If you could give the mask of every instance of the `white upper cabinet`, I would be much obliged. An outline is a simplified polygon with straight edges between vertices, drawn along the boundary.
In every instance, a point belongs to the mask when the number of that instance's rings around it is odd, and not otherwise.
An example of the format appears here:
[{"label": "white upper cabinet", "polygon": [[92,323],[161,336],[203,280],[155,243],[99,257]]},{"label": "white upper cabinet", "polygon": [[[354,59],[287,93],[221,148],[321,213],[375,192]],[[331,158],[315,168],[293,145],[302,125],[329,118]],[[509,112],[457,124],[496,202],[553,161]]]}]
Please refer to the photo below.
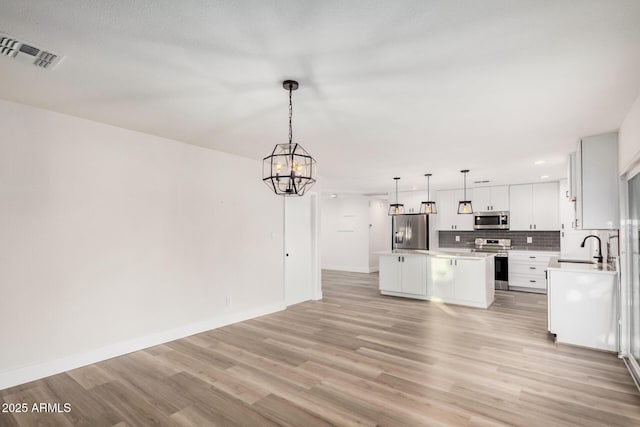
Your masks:
[{"label": "white upper cabinet", "polygon": [[509,197],[509,187],[505,185],[506,186],[499,186],[491,187],[491,211],[508,211],[510,206]]},{"label": "white upper cabinet", "polygon": [[457,201],[455,201],[456,194],[456,190],[447,190],[445,191],[438,191],[436,194],[436,201],[438,214],[437,215],[437,220],[438,230],[448,231],[449,230],[454,230],[456,215],[457,217]]},{"label": "white upper cabinet", "polygon": [[[436,193],[437,208],[438,212],[437,217],[438,230],[447,231],[457,230],[462,231],[473,231],[473,215],[457,213],[459,201],[463,200],[464,192],[461,188],[454,190],[443,190]],[[472,201],[472,205],[476,210],[473,200],[473,189],[467,189],[467,199]]]},{"label": "white upper cabinet", "polygon": [[533,222],[532,219],[532,184],[525,184],[523,185],[513,185],[509,187],[510,209],[510,215],[509,219],[510,225],[510,230],[531,230]]},{"label": "white upper cabinet", "polygon": [[558,182],[552,182],[548,183],[515,185],[509,186],[510,218],[510,230],[537,230],[556,231],[560,229],[559,213],[558,186]]},{"label": "white upper cabinet", "polygon": [[474,211],[505,211],[509,210],[509,193],[508,186],[496,186],[492,187],[479,187],[473,188],[473,198],[472,202]]},{"label": "white upper cabinet", "polygon": [[472,202],[474,211],[489,211],[491,204],[491,187],[475,187],[474,190],[474,196]]},{"label": "white upper cabinet", "polygon": [[619,225],[618,176],[618,133],[612,133],[601,135],[586,137],[579,142],[576,154],[575,180],[576,188],[576,221],[578,229],[617,229]]},{"label": "white upper cabinet", "polygon": [[[412,191],[410,192],[399,192],[398,199],[399,203],[404,204],[404,210],[406,214],[413,213],[419,213],[420,203],[427,198],[426,192],[418,191]],[[390,196],[395,200],[395,195]]]},{"label": "white upper cabinet", "polygon": [[559,187],[557,182],[549,182],[549,183],[532,184],[532,219],[535,230],[540,230],[555,231],[560,229],[559,206]]}]

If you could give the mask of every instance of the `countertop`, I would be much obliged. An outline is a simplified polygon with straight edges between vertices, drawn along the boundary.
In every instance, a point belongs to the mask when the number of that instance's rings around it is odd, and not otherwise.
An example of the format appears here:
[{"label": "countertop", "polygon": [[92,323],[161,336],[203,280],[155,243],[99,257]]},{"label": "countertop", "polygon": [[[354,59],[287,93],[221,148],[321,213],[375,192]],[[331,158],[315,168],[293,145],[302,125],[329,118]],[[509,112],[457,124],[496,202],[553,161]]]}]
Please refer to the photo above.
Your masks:
[{"label": "countertop", "polygon": [[558,262],[559,257],[552,257],[548,265],[547,270],[574,272],[588,273],[611,274],[617,274],[615,267],[606,263],[598,264],[587,264]]},{"label": "countertop", "polygon": [[437,251],[431,250],[395,250],[391,251],[376,252],[379,255],[423,255],[438,257],[449,258],[472,259],[484,259],[495,256],[495,254],[491,253],[467,252],[451,250],[452,251],[438,250]]},{"label": "countertop", "polygon": [[[535,248],[517,247],[512,247],[514,248],[504,250],[508,253],[512,252],[516,252],[528,253],[535,252],[549,254],[558,254],[561,252],[558,250]],[[469,245],[468,248],[454,247],[449,248],[443,247],[439,248],[439,251],[458,251],[462,250],[473,251],[476,247],[473,245]]]}]

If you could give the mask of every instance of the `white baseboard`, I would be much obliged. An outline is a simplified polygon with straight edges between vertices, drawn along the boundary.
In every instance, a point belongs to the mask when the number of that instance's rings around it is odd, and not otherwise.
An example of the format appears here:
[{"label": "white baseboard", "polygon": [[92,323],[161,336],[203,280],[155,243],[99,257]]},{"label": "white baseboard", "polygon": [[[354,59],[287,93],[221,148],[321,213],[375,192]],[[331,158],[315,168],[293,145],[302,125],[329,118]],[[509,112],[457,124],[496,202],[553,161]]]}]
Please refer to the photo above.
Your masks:
[{"label": "white baseboard", "polygon": [[379,272],[379,266],[370,266],[369,269],[369,273]]},{"label": "white baseboard", "polygon": [[56,374],[140,350],[231,324],[280,311],[286,309],[284,302],[264,307],[235,313],[230,313],[207,320],[186,325],[166,331],[145,336],[121,342],[96,349],[33,365],[26,366],[0,373],[0,390],[22,384]]},{"label": "white baseboard", "polygon": [[364,273],[370,273],[370,268],[366,267],[355,267],[351,266],[333,265],[324,265],[323,264],[322,269],[326,270],[343,271],[347,272]]}]

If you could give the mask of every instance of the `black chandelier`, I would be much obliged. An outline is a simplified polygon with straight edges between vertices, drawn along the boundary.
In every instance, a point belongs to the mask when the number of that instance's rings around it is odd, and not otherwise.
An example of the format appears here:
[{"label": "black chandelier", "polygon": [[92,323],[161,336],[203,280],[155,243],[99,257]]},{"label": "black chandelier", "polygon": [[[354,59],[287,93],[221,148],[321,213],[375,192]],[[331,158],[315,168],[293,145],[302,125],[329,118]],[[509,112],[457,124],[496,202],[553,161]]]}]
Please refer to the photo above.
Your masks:
[{"label": "black chandelier", "polygon": [[316,162],[306,150],[299,144],[292,142],[292,91],[297,90],[299,86],[298,82],[291,80],[285,80],[283,83],[283,88],[289,91],[289,126],[288,143],[284,144],[277,144],[274,148],[271,154],[263,159],[263,182],[278,195],[289,196],[303,196],[316,181]]},{"label": "black chandelier", "polygon": [[465,169],[460,171],[464,176],[464,194],[463,196],[464,200],[459,201],[458,210],[458,214],[473,214],[472,202],[469,200],[467,200],[466,187],[466,177],[469,170]]},{"label": "black chandelier", "polygon": [[395,183],[395,203],[389,205],[388,215],[392,216],[404,214],[404,205],[399,203],[398,200],[398,181],[402,178],[398,177],[394,177]]},{"label": "black chandelier", "polygon": [[430,178],[433,174],[428,173],[423,176],[427,177],[427,201],[424,201],[421,203],[419,213],[424,214],[437,214],[436,202],[431,200],[430,199]]}]

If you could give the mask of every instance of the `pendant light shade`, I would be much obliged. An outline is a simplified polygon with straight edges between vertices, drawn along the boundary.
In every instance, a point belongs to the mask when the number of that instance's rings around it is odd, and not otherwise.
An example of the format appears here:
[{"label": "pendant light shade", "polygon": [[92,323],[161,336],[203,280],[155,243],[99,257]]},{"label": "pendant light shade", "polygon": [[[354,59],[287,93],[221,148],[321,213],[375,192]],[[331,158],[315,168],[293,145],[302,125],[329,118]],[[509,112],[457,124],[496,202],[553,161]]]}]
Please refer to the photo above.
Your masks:
[{"label": "pendant light shade", "polygon": [[420,206],[419,213],[428,215],[433,214],[437,214],[436,202],[430,200],[430,177],[433,175],[429,173],[424,175],[427,177],[428,184],[427,182],[427,201],[423,201]]},{"label": "pendant light shade", "polygon": [[460,201],[459,200],[458,210],[458,214],[473,214],[472,202],[469,200],[467,200],[466,189],[466,176],[469,171],[470,170],[461,170],[461,174],[462,172],[464,176],[464,200]]},{"label": "pendant light shade", "polygon": [[388,215],[394,216],[397,215],[404,214],[404,205],[399,203],[398,202],[398,181],[401,179],[398,177],[394,177],[395,183],[396,181],[395,203],[389,205],[389,208]]},{"label": "pendant light shade", "polygon": [[283,81],[283,87],[289,91],[289,128],[288,143],[276,145],[271,154],[263,159],[263,181],[276,195],[291,196],[302,196],[311,188],[316,181],[316,160],[299,144],[292,142],[292,91],[297,89],[299,85],[296,81],[290,80]]}]

